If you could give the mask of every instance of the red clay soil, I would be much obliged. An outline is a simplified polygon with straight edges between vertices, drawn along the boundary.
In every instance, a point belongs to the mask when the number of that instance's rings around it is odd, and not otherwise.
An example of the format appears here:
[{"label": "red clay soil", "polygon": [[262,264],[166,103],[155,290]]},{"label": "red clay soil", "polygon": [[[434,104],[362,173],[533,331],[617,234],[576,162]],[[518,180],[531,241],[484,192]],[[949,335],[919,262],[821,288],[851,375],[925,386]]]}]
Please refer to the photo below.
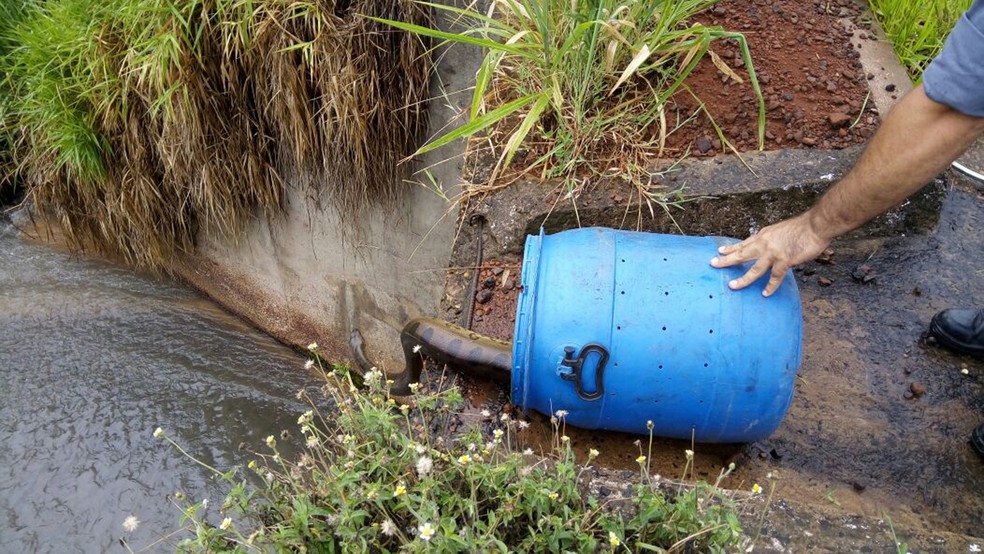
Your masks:
[{"label": "red clay soil", "polygon": [[[765,149],[796,148],[839,149],[862,142],[871,136],[879,122],[872,102],[866,102],[868,76],[863,72],[856,48],[864,48],[863,41],[851,42],[844,18],[856,19],[861,10],[853,0],[723,0],[697,18],[702,23],[742,33],[746,38],[766,103],[767,116]],[[716,41],[711,48],[746,82],[738,84],[716,68],[708,56],[688,79],[687,84],[706,106],[728,140],[740,151],[757,150],[758,104],[747,76],[736,40]],[[722,145],[706,116],[701,115],[695,123],[681,129],[668,139],[672,154],[682,154],[689,146],[692,157],[711,156],[722,151]],[[697,103],[688,93],[675,96],[680,116],[696,111]]]}]

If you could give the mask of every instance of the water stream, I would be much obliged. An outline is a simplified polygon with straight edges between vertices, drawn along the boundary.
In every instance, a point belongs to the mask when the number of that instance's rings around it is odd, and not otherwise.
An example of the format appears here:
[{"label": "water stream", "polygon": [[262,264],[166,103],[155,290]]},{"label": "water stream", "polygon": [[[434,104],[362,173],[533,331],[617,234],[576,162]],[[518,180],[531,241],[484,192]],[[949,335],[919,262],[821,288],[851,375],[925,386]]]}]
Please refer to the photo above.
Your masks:
[{"label": "water stream", "polygon": [[[297,416],[306,407],[294,397],[300,388],[317,386],[317,379],[303,370],[303,358],[242,323],[182,286],[100,261],[76,258],[53,248],[23,240],[8,223],[0,222],[0,552],[125,552],[121,537],[135,550],[172,551],[175,538],[154,542],[179,528],[180,509],[168,500],[178,490],[194,499],[210,499],[209,518],[219,520],[218,508],[227,490],[206,471],[151,434],[158,425],[205,462],[224,470],[248,462],[251,449],[261,449],[264,436],[295,428]],[[121,524],[131,514],[142,522],[134,532],[127,532]]]}]

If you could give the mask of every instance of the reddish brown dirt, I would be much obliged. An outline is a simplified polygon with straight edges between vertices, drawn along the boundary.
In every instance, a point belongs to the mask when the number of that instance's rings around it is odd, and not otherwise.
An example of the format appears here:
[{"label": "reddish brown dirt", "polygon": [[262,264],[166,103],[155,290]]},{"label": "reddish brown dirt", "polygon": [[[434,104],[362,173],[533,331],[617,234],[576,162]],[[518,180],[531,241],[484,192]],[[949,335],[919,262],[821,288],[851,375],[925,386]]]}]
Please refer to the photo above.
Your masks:
[{"label": "reddish brown dirt", "polygon": [[[844,23],[844,17],[856,17],[860,10],[852,0],[723,0],[697,19],[702,23],[742,33],[746,38],[766,103],[767,116],[765,149],[794,148],[839,149],[863,142],[872,135],[879,121],[873,103],[866,101],[868,76],[862,70],[857,49],[865,44],[852,44]],[[736,41],[730,39],[714,42],[711,48],[746,82],[736,83],[713,65],[709,57],[705,58],[686,83],[703,103],[728,140],[740,151],[757,150],[758,106]],[[693,157],[712,156],[722,151],[723,146],[707,116],[700,114],[692,124],[683,127],[669,138],[670,154],[682,154],[689,148]],[[675,95],[677,118],[685,118],[699,107],[689,93]]]}]

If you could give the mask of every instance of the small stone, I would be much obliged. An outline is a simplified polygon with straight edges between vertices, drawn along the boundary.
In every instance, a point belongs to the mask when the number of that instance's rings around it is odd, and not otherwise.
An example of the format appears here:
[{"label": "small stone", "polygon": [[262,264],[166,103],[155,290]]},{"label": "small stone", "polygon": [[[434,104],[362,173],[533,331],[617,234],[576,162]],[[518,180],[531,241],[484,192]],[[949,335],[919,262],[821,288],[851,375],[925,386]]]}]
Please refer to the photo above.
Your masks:
[{"label": "small stone", "polygon": [[828,116],[828,119],[832,127],[836,129],[844,127],[851,121],[851,117],[848,115],[840,111],[831,112]]},{"label": "small stone", "polygon": [[711,150],[713,146],[711,141],[709,137],[705,136],[700,136],[696,141],[696,146],[700,153],[706,153]]},{"label": "small stone", "polygon": [[496,281],[495,277],[491,276],[484,280],[482,284],[483,288],[487,289],[491,289],[495,287]]},{"label": "small stone", "polygon": [[801,142],[805,145],[809,146],[813,146],[817,143],[816,139],[815,139],[811,137],[804,137]]},{"label": "small stone", "polygon": [[783,100],[788,101],[786,102],[791,101],[794,99],[794,95],[790,93],[785,93],[783,96]]},{"label": "small stone", "polygon": [[866,79],[869,80],[869,81],[874,79],[874,75],[873,73],[869,73],[866,75]]},{"label": "small stone", "polygon": [[918,381],[913,381],[910,385],[909,389],[914,396],[918,397],[926,393],[926,389],[924,385]]},{"label": "small stone", "polygon": [[512,279],[507,279],[503,285],[502,288],[506,291],[510,291],[514,289],[515,287],[515,281]]},{"label": "small stone", "polygon": [[824,277],[820,277],[819,276],[817,281],[820,286],[822,286],[826,287],[832,285],[833,281],[831,279]]},{"label": "small stone", "polygon": [[484,304],[490,301],[493,295],[492,291],[486,289],[482,289],[476,296],[476,301],[480,304]]},{"label": "small stone", "polygon": [[833,264],[834,250],[827,248],[814,260],[818,263],[825,265],[829,265]]},{"label": "small stone", "polygon": [[497,266],[492,268],[492,273],[496,276],[500,276],[503,272],[503,268]]},{"label": "small stone", "polygon": [[896,89],[896,85],[891,83],[885,86],[885,90],[888,92],[894,92]]}]

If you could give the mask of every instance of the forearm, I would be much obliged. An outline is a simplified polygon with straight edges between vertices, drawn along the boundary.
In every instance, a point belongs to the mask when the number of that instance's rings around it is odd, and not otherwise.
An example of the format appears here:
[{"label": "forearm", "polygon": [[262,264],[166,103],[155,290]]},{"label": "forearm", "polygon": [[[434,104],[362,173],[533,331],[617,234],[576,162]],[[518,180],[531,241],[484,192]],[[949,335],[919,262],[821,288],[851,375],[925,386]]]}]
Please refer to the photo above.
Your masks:
[{"label": "forearm", "polygon": [[817,204],[807,212],[811,227],[820,236],[829,240],[856,228],[897,204],[923,186],[944,169],[966,149],[984,130],[984,119],[964,115],[928,98],[920,85],[908,94],[889,114],[852,170],[825,194]]}]

